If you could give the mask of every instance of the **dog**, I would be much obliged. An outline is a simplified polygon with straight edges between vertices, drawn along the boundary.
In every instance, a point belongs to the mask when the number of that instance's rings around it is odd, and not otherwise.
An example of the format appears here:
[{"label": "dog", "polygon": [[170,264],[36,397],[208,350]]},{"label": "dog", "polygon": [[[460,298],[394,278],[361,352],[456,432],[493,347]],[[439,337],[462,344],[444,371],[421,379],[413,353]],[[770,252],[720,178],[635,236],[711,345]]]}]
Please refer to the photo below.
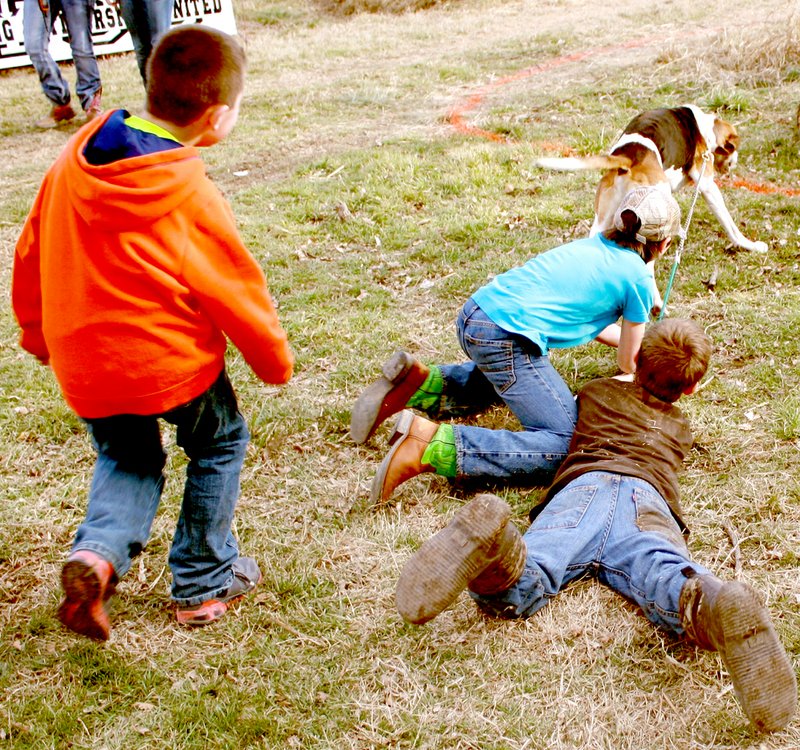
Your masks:
[{"label": "dog", "polygon": [[673,108],[655,109],[638,114],[628,125],[608,155],[540,159],[535,163],[540,167],[565,171],[605,169],[595,195],[595,215],[590,234],[602,232],[612,227],[615,210],[625,194],[634,188],[643,185],[658,186],[673,193],[688,183],[697,184],[710,209],[719,221],[734,246],[763,254],[768,248],[765,242],[750,240],[744,236],[732,218],[714,178],[716,174],[724,174],[734,168],[738,159],[739,137],[733,125],[692,105]]}]

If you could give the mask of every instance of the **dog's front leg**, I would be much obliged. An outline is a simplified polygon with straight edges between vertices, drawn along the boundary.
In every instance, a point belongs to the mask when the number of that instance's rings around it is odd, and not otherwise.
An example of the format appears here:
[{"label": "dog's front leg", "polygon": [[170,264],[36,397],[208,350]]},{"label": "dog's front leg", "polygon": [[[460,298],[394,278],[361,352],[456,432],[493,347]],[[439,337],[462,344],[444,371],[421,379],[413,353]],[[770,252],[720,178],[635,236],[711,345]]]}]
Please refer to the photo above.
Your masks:
[{"label": "dog's front leg", "polygon": [[723,195],[713,179],[707,180],[703,179],[700,185],[700,189],[709,207],[721,224],[732,243],[736,246],[748,250],[761,253],[767,252],[768,248],[767,244],[761,241],[755,241],[747,239],[735,224],[726,206]]}]

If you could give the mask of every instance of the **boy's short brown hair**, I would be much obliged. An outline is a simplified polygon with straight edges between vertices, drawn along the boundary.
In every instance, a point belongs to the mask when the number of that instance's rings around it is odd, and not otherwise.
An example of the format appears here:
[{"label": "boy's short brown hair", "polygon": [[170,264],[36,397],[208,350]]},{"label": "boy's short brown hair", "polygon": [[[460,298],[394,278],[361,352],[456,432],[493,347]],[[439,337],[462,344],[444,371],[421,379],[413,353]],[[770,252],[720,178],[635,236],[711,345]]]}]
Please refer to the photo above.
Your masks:
[{"label": "boy's short brown hair", "polygon": [[244,50],[235,38],[221,31],[198,25],[187,25],[173,28],[160,39],[149,58],[147,66],[147,111],[159,119],[181,126],[186,126],[197,120],[209,107],[219,104],[233,106],[243,89],[246,60]]},{"label": "boy's short brown hair", "polygon": [[712,349],[711,340],[698,324],[690,320],[674,319],[667,319],[654,324],[648,328],[644,335],[637,361],[636,380],[642,387],[653,395],[665,401],[676,402],[684,392],[697,384],[707,371]]}]

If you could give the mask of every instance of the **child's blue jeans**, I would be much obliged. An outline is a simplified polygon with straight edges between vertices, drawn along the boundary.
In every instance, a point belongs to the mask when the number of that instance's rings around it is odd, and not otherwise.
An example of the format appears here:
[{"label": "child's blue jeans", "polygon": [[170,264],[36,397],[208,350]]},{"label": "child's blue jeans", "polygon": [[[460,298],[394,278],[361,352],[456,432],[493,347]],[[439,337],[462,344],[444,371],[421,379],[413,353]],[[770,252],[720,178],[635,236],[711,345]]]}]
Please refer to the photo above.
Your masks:
[{"label": "child's blue jeans", "polygon": [[163,491],[166,456],[162,446],[158,419],[162,419],[176,426],[176,441],[189,457],[183,499],[169,557],[172,574],[172,597],[180,605],[195,605],[225,593],[233,580],[231,567],[238,557],[238,546],[230,530],[240,487],[240,473],[249,439],[247,425],[238,410],[236,398],[224,369],[216,382],[204,393],[187,404],[160,415],[119,415],[86,421],[97,455],[86,516],[76,534],[72,550],[92,550],[111,562],[118,577],[122,577],[146,544]]},{"label": "child's blue jeans", "polygon": [[683,634],[679,616],[679,596],[690,569],[701,575],[710,573],[707,569],[692,561],[679,527],[665,501],[650,484],[640,479],[608,472],[589,472],[575,479],[553,497],[531,524],[524,537],[527,548],[526,566],[520,580],[507,591],[488,597],[473,596],[483,609],[503,617],[527,617],[543,607],[572,581],[589,574],[638,605],[650,621],[677,634]]},{"label": "child's blue jeans", "polygon": [[516,479],[547,484],[567,453],[577,415],[577,410],[573,394],[546,356],[542,356],[537,346],[523,337],[508,332],[497,326],[471,298],[465,303],[457,318],[457,334],[462,348],[471,360],[462,364],[440,366],[443,379],[443,397],[435,418],[457,416],[486,409],[490,405],[504,402],[521,423],[522,430],[489,429],[475,426],[454,425],[458,472],[462,476]]}]

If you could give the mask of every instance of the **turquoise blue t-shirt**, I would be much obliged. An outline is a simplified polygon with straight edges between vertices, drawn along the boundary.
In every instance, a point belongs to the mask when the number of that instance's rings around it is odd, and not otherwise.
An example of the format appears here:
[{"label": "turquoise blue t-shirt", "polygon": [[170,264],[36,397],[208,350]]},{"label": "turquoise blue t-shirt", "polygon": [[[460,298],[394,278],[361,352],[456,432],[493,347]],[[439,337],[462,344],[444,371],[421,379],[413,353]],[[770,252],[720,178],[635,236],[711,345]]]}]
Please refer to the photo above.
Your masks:
[{"label": "turquoise blue t-shirt", "polygon": [[635,251],[619,246],[599,234],[557,247],[536,256],[523,265],[499,275],[472,295],[473,299],[493,322],[505,330],[524,336],[535,343],[545,355],[549,348],[565,348],[577,346],[594,339],[603,329],[622,318],[633,323],[647,323],[655,296],[655,283],[642,258]]}]

